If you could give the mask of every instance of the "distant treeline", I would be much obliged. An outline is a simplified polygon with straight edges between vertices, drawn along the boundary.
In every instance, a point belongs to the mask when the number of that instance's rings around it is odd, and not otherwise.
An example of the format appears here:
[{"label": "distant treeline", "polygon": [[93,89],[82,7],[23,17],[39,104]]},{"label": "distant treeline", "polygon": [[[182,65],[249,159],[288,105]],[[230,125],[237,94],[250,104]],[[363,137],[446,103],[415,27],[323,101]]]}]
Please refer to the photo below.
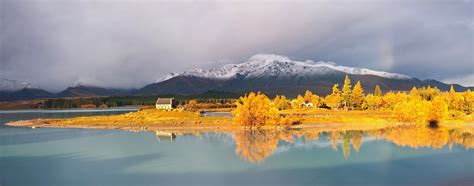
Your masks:
[{"label": "distant treeline", "polygon": [[175,98],[176,104],[181,105],[185,105],[191,100],[195,100],[200,103],[219,103],[223,104],[228,103],[233,103],[240,95],[232,93],[223,92],[215,91],[210,91],[203,94],[197,95],[164,95],[142,96],[128,96],[106,97],[75,98],[63,98],[47,99],[41,107],[44,108],[80,108],[86,105],[94,105],[97,107],[104,106],[111,107],[115,107],[135,105],[149,106],[154,105],[158,97]]}]

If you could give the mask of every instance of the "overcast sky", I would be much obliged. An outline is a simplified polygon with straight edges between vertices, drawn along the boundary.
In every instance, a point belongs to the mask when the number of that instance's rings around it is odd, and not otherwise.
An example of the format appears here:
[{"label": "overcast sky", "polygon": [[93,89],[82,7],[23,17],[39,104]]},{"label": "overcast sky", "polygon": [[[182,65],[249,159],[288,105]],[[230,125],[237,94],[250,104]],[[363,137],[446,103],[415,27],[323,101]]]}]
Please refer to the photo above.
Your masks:
[{"label": "overcast sky", "polygon": [[355,66],[404,74],[422,79],[432,78],[443,81],[459,83],[474,86],[474,27],[474,3],[469,0],[399,0],[395,1],[373,0],[283,1],[181,1],[83,0],[0,0],[0,78],[29,81],[34,84],[51,91],[59,91],[77,82],[107,87],[138,88],[153,81],[170,72],[177,72],[196,67],[207,67],[226,62],[240,63],[257,53],[270,53],[284,55],[296,60],[332,61],[340,65]]}]

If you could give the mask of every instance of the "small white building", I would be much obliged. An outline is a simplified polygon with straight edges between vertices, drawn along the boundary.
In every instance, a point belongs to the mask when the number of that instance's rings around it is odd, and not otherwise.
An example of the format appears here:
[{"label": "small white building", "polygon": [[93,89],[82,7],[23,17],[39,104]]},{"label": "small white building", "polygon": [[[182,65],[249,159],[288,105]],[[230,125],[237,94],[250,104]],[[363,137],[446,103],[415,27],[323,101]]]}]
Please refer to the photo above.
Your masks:
[{"label": "small white building", "polygon": [[173,102],[174,98],[158,98],[155,105],[156,107],[156,109],[169,110],[173,109],[174,105],[173,107]]}]

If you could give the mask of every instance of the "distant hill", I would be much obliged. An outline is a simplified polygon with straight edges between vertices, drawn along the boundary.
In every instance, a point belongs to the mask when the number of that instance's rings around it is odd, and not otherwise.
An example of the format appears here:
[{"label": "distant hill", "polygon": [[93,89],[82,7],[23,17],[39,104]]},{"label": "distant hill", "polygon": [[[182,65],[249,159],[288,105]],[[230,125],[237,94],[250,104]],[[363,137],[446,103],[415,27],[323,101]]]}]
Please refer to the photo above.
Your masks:
[{"label": "distant hill", "polygon": [[227,92],[214,90],[210,90],[201,94],[194,95],[191,97],[198,98],[214,98],[218,99],[229,98],[238,98],[242,95],[240,94],[239,94],[231,92]]},{"label": "distant hill", "polygon": [[38,87],[33,85],[30,83],[25,81],[21,81],[6,79],[0,79],[0,101],[24,100],[27,100],[39,98],[48,98],[53,96],[53,94]]},{"label": "distant hill", "polygon": [[40,98],[50,98],[55,96],[51,93],[47,91],[41,89],[31,88],[25,88],[20,90],[14,91],[0,91],[0,101],[7,101],[24,100],[28,100]]},{"label": "distant hill", "polygon": [[[171,74],[152,84],[148,85],[139,90],[135,93],[140,95],[163,94],[182,94],[187,95],[200,94],[212,90],[216,90],[241,94],[250,91],[260,91],[270,95],[281,94],[292,96],[303,93],[307,90],[311,90],[321,95],[325,95],[331,92],[332,86],[337,83],[342,86],[345,75],[349,75],[354,84],[360,80],[367,93],[373,91],[377,84],[386,92],[390,90],[397,91],[408,91],[414,86],[435,86],[442,90],[448,90],[451,85],[434,80],[422,80],[404,75],[361,68],[338,66],[332,63],[305,61],[307,62],[294,61],[284,56],[272,55],[255,55],[246,62],[239,64],[228,64],[208,70],[196,69],[177,74]],[[456,90],[463,91],[468,88],[458,85],[454,85]]]},{"label": "distant hill", "polygon": [[130,94],[130,91],[126,90],[118,89],[112,89],[93,86],[79,85],[74,87],[70,87],[54,96],[57,97],[87,97],[108,96],[122,96]]},{"label": "distant hill", "polygon": [[76,97],[88,97],[111,96],[120,96],[131,95],[132,91],[128,90],[118,89],[112,89],[93,86],[82,85],[78,85],[73,87],[69,87],[65,90],[57,94],[54,94],[40,88],[32,85],[28,82],[11,80],[2,79],[0,82],[0,101],[11,101],[28,100],[40,98],[53,98]]}]

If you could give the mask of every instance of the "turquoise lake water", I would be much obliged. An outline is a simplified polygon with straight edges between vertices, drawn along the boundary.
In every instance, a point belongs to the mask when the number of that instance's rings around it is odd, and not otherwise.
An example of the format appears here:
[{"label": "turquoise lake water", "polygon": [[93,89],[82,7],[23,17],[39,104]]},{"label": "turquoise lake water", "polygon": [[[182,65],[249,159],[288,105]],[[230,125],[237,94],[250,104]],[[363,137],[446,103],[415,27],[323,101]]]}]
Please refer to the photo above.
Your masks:
[{"label": "turquoise lake water", "polygon": [[460,130],[430,129],[398,129],[366,132],[354,131],[339,133],[319,133],[312,131],[299,131],[276,133],[269,133],[264,131],[231,133],[171,134],[160,132],[134,132],[111,130],[73,129],[17,128],[5,126],[8,121],[37,118],[54,118],[99,115],[119,114],[133,110],[112,110],[17,111],[0,111],[0,185],[142,185],[146,184],[159,185],[357,185],[474,185],[474,152],[472,148],[474,138],[471,133]]}]

